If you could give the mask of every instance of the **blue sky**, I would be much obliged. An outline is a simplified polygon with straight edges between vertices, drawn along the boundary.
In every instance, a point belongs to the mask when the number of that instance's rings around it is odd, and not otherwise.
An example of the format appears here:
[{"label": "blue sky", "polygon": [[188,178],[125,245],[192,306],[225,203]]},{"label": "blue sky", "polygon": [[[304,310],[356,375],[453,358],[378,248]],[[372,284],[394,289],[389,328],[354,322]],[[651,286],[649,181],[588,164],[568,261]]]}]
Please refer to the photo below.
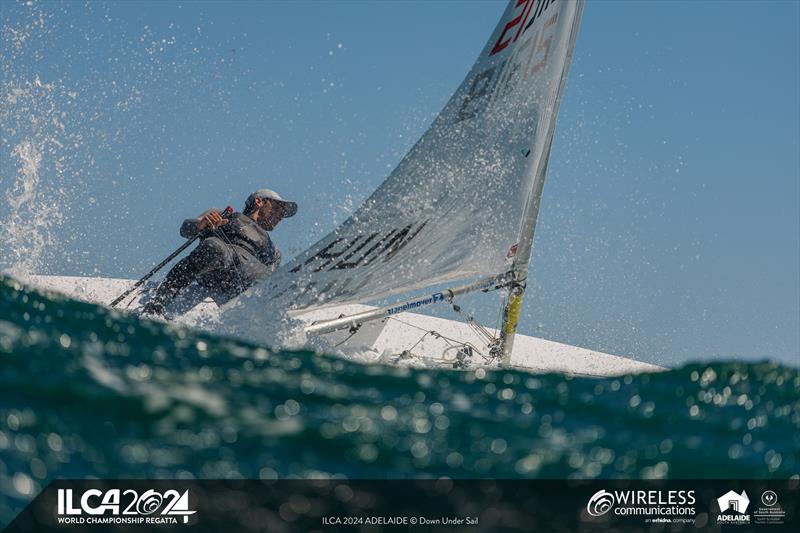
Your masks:
[{"label": "blue sky", "polygon": [[[286,255],[294,255],[333,228],[378,185],[421,134],[466,74],[504,9],[504,2],[230,2],[3,3],[3,88],[22,87],[24,96],[1,104],[3,127],[0,192],[7,193],[19,174],[19,161],[10,151],[26,138],[43,146],[35,194],[47,205],[54,198],[65,220],[45,230],[53,242],[43,253],[37,270],[48,273],[138,277],[179,244],[179,221],[210,206],[236,205],[254,188],[268,186],[300,202],[300,212],[273,234]],[[622,2],[588,2],[561,110],[543,200],[522,330],[549,338],[670,364],[697,358],[771,356],[797,365],[800,349],[800,108],[800,2]],[[468,301],[484,319],[495,318],[496,301]],[[0,214],[8,215],[10,203],[4,198]]]}]

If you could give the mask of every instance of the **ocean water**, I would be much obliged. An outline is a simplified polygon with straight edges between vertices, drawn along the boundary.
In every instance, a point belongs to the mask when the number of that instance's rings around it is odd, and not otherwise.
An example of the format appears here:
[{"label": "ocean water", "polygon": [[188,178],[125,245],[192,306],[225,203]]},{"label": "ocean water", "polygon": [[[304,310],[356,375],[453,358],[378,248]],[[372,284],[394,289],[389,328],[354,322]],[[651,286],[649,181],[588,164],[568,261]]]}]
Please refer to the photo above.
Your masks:
[{"label": "ocean water", "polygon": [[518,371],[472,371],[428,370],[359,364],[331,356],[300,351],[289,352],[147,320],[26,288],[9,278],[0,278],[0,527],[9,522],[52,478],[116,477],[197,478],[400,478],[423,477],[481,478],[725,478],[784,479],[798,476],[800,440],[800,379],[798,369],[770,363],[719,362],[690,364],[661,373],[603,379],[571,378],[560,374],[534,375]]}]

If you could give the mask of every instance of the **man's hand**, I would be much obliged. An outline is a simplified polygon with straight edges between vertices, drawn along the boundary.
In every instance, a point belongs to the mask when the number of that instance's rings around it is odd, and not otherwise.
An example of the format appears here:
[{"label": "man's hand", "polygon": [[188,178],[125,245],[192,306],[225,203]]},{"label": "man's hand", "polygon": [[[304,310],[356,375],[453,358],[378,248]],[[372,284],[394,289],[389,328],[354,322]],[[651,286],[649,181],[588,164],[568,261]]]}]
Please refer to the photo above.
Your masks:
[{"label": "man's hand", "polygon": [[222,217],[219,211],[213,210],[202,217],[199,222],[197,227],[200,232],[208,228],[215,229],[222,225],[227,224],[229,220]]}]

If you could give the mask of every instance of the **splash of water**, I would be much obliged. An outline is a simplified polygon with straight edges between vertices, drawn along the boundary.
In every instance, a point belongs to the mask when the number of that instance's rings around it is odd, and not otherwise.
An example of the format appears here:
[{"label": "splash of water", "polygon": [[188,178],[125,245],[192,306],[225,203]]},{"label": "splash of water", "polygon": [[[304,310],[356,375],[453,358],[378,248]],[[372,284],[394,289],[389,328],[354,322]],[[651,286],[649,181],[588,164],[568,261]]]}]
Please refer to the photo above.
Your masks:
[{"label": "splash of water", "polygon": [[6,270],[13,274],[24,274],[34,272],[38,266],[46,245],[53,243],[48,229],[51,225],[61,222],[62,218],[58,212],[49,216],[41,216],[40,210],[43,203],[39,172],[42,160],[42,150],[27,138],[12,148],[11,154],[18,164],[19,169],[12,185],[5,191],[4,198],[10,211],[0,229],[5,250],[4,260],[7,264]]},{"label": "splash of water", "polygon": [[3,16],[0,31],[3,54],[0,63],[3,75],[0,85],[0,121],[3,125],[0,140],[0,213],[3,223],[0,227],[0,271],[18,275],[32,274],[42,270],[48,252],[56,242],[54,230],[63,224],[68,214],[70,192],[75,186],[68,180],[75,172],[72,164],[75,154],[82,145],[81,137],[69,128],[71,106],[77,98],[77,93],[68,89],[61,79],[43,81],[43,75],[37,67],[27,68],[38,63],[29,61],[29,57],[40,57],[40,48],[47,39],[50,16],[32,4],[21,6],[15,6],[18,17]]}]

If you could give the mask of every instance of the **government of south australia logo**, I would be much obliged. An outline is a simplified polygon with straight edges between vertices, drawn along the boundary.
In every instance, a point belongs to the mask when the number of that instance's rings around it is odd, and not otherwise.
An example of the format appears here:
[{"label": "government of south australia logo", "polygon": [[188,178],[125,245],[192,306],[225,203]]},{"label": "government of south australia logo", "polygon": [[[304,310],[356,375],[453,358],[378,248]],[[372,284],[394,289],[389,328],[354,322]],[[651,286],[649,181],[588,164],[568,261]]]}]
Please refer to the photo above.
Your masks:
[{"label": "government of south australia logo", "polygon": [[761,499],[762,502],[765,506],[770,507],[774,506],[777,502],[777,495],[773,490],[768,490],[763,493]]},{"label": "government of south australia logo", "polygon": [[732,490],[717,498],[720,513],[717,517],[717,524],[750,524],[750,517],[746,512],[750,502],[748,495],[744,490],[739,494]]},{"label": "government of south australia logo", "polygon": [[614,503],[614,497],[612,493],[604,490],[600,490],[593,495],[587,504],[587,512],[592,516],[601,516],[607,513],[612,507]]},{"label": "government of south australia logo", "polygon": [[763,490],[760,500],[762,505],[752,509],[751,516],[753,523],[758,525],[763,524],[783,524],[786,516],[786,512],[779,503],[777,493],[772,490]]}]

